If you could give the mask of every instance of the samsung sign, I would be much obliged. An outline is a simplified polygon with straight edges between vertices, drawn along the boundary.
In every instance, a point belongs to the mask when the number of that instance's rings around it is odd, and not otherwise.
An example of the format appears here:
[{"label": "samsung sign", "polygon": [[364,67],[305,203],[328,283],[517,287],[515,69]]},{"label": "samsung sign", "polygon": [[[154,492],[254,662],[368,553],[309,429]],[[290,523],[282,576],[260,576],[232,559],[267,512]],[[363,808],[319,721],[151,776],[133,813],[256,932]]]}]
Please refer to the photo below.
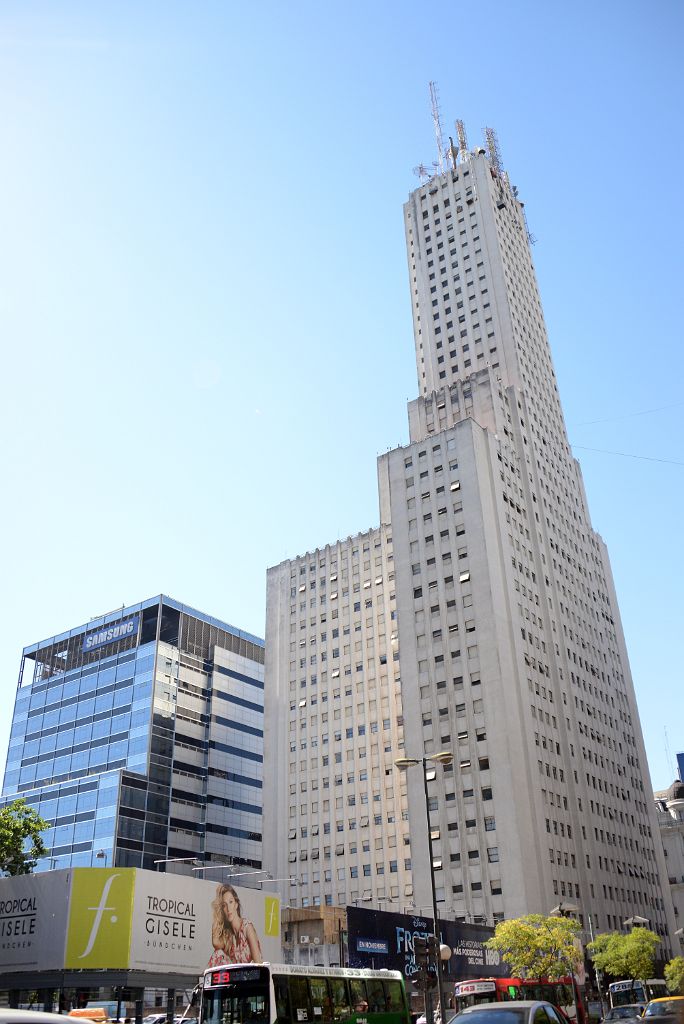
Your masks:
[{"label": "samsung sign", "polygon": [[135,615],[134,617],[103,627],[84,636],[82,648],[82,652],[90,652],[107,644],[122,640],[138,633],[139,616]]}]

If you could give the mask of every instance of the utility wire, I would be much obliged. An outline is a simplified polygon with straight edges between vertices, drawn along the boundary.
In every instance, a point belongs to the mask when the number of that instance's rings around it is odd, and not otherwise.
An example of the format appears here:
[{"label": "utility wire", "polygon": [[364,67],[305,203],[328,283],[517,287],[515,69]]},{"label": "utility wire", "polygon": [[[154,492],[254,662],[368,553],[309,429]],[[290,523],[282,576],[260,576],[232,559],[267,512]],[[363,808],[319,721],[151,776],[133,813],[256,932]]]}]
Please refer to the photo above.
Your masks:
[{"label": "utility wire", "polygon": [[643,456],[627,453],[592,448],[584,446],[571,444],[572,448],[593,452],[620,456],[639,460],[656,462],[680,466],[684,466],[684,462]]},{"label": "utility wire", "polygon": [[681,407],[683,403],[680,402],[651,409],[629,413],[617,416],[599,419],[592,421],[585,421],[574,426],[592,425],[632,418],[639,416],[647,415],[661,411]]}]

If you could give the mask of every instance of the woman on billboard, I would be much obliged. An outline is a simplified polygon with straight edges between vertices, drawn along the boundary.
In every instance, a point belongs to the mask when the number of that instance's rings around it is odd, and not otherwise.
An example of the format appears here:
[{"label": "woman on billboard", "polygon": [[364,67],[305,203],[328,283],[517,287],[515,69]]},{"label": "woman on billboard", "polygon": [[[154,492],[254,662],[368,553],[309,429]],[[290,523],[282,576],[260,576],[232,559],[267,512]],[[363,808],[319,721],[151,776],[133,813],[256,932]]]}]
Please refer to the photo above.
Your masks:
[{"label": "woman on billboard", "polygon": [[213,915],[212,930],[212,942],[214,949],[207,966],[212,967],[225,963],[259,963],[263,960],[260,943],[255,927],[251,922],[242,917],[242,908],[236,890],[230,884],[219,884],[217,888],[215,898],[212,902]]}]

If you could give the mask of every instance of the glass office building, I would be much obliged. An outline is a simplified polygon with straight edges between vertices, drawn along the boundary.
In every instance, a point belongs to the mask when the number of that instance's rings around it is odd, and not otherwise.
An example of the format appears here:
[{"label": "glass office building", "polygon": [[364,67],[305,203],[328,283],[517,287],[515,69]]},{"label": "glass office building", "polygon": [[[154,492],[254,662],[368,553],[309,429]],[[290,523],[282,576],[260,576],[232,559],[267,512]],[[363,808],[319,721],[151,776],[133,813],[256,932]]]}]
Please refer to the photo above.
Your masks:
[{"label": "glass office building", "polygon": [[195,857],[206,864],[232,862],[262,868],[263,677],[264,641],[162,595],[115,611],[23,650],[1,804],[23,796],[51,825],[44,838],[50,851],[37,868],[120,865],[153,868],[158,860]]}]

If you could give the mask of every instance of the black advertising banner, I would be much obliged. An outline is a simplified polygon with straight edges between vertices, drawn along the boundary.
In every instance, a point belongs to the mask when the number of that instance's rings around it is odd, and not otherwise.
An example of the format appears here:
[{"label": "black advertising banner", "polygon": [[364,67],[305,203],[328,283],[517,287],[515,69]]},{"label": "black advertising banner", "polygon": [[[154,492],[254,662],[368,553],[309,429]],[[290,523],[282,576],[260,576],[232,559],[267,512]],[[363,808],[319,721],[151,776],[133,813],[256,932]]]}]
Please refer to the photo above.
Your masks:
[{"label": "black advertising banner", "polygon": [[[364,909],[356,906],[347,906],[349,967],[399,970],[409,982],[417,971],[414,952],[414,940],[416,936],[425,937],[433,933],[433,918],[419,915],[409,915]],[[506,976],[507,971],[498,954],[485,948],[483,943],[493,935],[493,928],[477,925],[440,921],[441,941],[452,949],[452,957],[443,963],[445,980],[456,982],[464,979]]]},{"label": "black advertising banner", "polygon": [[445,964],[445,975],[455,982],[464,979],[488,977],[507,977],[510,971],[502,961],[499,953],[485,948],[484,943],[494,935],[494,929],[486,926],[440,921],[441,941],[451,948],[452,956]]}]

